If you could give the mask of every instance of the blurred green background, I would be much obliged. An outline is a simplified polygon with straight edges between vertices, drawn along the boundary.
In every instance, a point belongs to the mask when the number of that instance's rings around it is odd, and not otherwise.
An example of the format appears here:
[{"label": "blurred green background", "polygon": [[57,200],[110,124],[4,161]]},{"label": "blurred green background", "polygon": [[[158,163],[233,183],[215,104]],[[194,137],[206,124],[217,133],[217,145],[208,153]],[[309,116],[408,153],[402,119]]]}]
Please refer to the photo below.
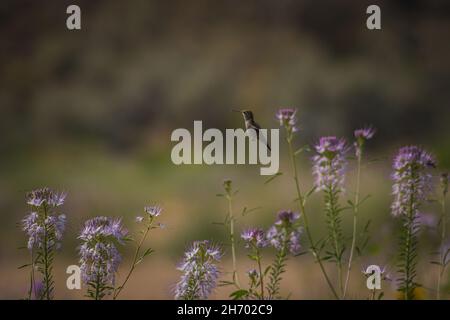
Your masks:
[{"label": "blurred green background", "polygon": [[[249,225],[270,226],[278,209],[294,208],[295,192],[283,143],[280,170],[285,173],[266,186],[257,166],[174,166],[170,159],[172,129],[183,127],[192,130],[193,120],[203,120],[204,127],[227,128],[243,127],[243,120],[232,108],[250,108],[263,127],[277,128],[274,114],[279,106],[296,106],[301,128],[296,141],[297,145],[312,144],[322,135],[338,135],[351,139],[353,129],[369,123],[379,129],[376,138],[369,143],[367,159],[379,159],[364,168],[363,192],[373,194],[362,209],[362,223],[372,218],[370,243],[365,256],[355,262],[350,297],[364,299],[367,295],[361,269],[364,264],[377,263],[395,272],[396,224],[390,213],[390,165],[393,154],[402,144],[421,144],[438,156],[440,170],[450,167],[450,90],[450,7],[447,1],[376,1],[382,12],[382,31],[369,31],[366,27],[366,7],[374,1],[251,0],[247,1],[202,0],[152,1],[89,0],[65,1],[2,1],[0,7],[0,298],[15,299],[25,297],[27,286],[27,272],[16,268],[28,261],[28,252],[16,249],[27,241],[17,224],[27,212],[24,193],[44,185],[69,193],[63,211],[69,218],[63,249],[56,259],[57,298],[81,298],[84,292],[66,290],[65,267],[77,263],[77,236],[85,219],[98,215],[121,216],[130,232],[138,232],[134,217],[141,213],[144,205],[159,203],[166,209],[160,219],[168,226],[163,230],[155,230],[148,242],[157,252],[139,266],[121,298],[173,298],[172,290],[179,277],[176,267],[187,244],[194,240],[205,239],[227,242],[226,229],[213,223],[224,219],[227,208],[226,200],[217,197],[224,178],[230,178],[239,191],[234,205],[238,214],[245,207],[258,209],[238,219],[238,231]],[[331,298],[321,275],[308,255],[290,260],[282,291],[294,298]],[[429,264],[438,239],[433,229],[424,229],[418,278],[427,288],[435,285],[437,268]],[[324,227],[321,196],[317,193],[308,204],[315,236],[323,235]],[[65,26],[66,6],[77,3],[82,9],[82,31],[68,31]],[[299,157],[303,189],[311,188],[310,153]],[[118,276],[122,278],[134,251],[131,246],[122,250],[125,258]],[[241,245],[238,250],[241,275],[251,266]],[[223,260],[224,279],[230,278],[229,253]],[[346,197],[352,197],[354,172],[350,170]],[[211,298],[226,298],[231,289],[222,287]],[[395,298],[394,285],[385,284],[386,297]],[[344,213],[345,230],[350,234],[351,213]],[[437,217],[437,206],[429,205],[426,212]],[[426,297],[434,297],[434,291],[426,291]],[[267,264],[273,252],[267,250]]]}]

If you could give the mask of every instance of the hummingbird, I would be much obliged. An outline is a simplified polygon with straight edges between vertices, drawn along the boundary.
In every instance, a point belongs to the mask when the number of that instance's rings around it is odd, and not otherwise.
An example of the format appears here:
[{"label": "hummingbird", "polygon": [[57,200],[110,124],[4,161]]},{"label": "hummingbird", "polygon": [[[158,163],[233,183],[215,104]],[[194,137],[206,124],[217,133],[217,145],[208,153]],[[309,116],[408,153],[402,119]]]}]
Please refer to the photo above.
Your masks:
[{"label": "hummingbird", "polygon": [[[254,129],[256,133],[256,137],[259,141],[259,131],[261,127],[254,119],[253,112],[249,110],[234,110],[234,109],[231,111],[241,113],[243,117],[245,122],[245,126],[246,130],[250,129]],[[271,149],[267,141],[263,141],[266,145],[269,151],[271,151]]]}]

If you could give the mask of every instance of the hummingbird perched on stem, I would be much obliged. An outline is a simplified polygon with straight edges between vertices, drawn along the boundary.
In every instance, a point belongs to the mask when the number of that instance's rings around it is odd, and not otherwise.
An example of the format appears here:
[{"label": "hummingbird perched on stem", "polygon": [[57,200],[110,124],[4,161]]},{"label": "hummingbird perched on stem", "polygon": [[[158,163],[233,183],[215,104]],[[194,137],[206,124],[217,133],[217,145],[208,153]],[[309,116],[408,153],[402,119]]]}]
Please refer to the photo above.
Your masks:
[{"label": "hummingbird perched on stem", "polygon": [[[260,138],[259,133],[260,128],[261,130],[261,126],[257,123],[255,122],[254,117],[252,111],[248,110],[234,110],[234,109],[231,111],[241,113],[243,117],[245,122],[245,126],[246,130],[250,129],[254,129],[256,133],[256,137],[259,141]],[[272,150],[267,142],[268,141],[262,141],[267,147],[270,152]]]}]

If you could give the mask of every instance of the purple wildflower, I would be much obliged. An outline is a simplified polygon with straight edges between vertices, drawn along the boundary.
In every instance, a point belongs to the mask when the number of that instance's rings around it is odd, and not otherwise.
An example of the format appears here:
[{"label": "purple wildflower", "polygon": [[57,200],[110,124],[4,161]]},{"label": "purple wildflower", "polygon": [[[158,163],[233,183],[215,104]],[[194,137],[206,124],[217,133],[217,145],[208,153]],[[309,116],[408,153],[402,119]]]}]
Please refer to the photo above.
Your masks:
[{"label": "purple wildflower", "polygon": [[42,300],[44,297],[44,291],[45,287],[43,281],[37,281],[32,287],[32,296],[33,300]]},{"label": "purple wildflower", "polygon": [[[27,197],[27,203],[32,206],[32,210],[22,221],[22,227],[28,236],[28,242],[27,246],[29,250],[33,250],[34,248],[43,249],[46,245],[48,249],[58,249],[60,248],[66,223],[66,217],[64,214],[56,215],[51,209],[59,206],[63,204],[65,198],[65,194],[59,194],[54,192],[47,188],[31,191]],[[46,239],[47,243],[43,244]],[[47,204],[47,207],[42,207]]]},{"label": "purple wildflower", "polygon": [[394,171],[392,175],[394,182],[392,191],[394,198],[391,208],[393,216],[408,215],[408,210],[412,209],[414,215],[418,215],[418,208],[421,202],[425,200],[432,188],[432,178],[431,174],[427,172],[426,168],[434,168],[436,165],[434,158],[428,153],[416,146],[408,146],[400,149],[394,160],[393,167]]},{"label": "purple wildflower", "polygon": [[300,217],[300,214],[296,212],[293,212],[289,210],[285,211],[280,211],[277,216],[277,219],[275,223],[277,225],[291,225],[297,221]]},{"label": "purple wildflower", "polygon": [[296,126],[297,122],[296,113],[296,109],[290,108],[282,108],[277,111],[276,116],[277,120],[279,120],[280,126],[282,126],[286,127],[288,131],[295,132],[299,130]]},{"label": "purple wildflower", "polygon": [[301,249],[300,242],[301,228],[297,227],[296,224],[300,216],[300,214],[289,211],[280,211],[277,216],[277,219],[274,225],[270,227],[267,233],[267,238],[270,244],[278,251],[287,250],[293,255],[299,254]]},{"label": "purple wildflower", "polygon": [[32,191],[27,194],[27,203],[34,207],[40,207],[46,205],[52,207],[56,207],[61,206],[64,202],[66,197],[66,193],[59,193],[55,192],[48,188],[43,188]]},{"label": "purple wildflower", "polygon": [[[28,237],[27,247],[32,253],[36,252],[31,265],[37,269],[42,275],[42,289],[39,295],[40,298],[51,299],[53,295],[54,285],[52,273],[52,265],[53,259],[51,258],[55,250],[60,249],[64,231],[66,224],[66,216],[63,214],[59,215],[55,212],[57,207],[61,206],[65,200],[66,194],[55,192],[48,188],[43,188],[32,191],[27,194],[26,201],[31,207],[31,211],[22,221],[22,228],[26,233]],[[30,288],[30,294],[33,290],[37,298],[36,288]]]},{"label": "purple wildflower", "polygon": [[[86,221],[83,230],[78,238],[82,240],[82,244],[79,249],[80,255],[80,266],[83,281],[88,284],[93,283],[97,286],[105,288],[114,286],[116,273],[121,260],[121,256],[117,248],[117,244],[123,244],[128,232],[122,227],[121,220],[108,217],[100,216]],[[103,296],[97,296],[94,298],[100,298]]]},{"label": "purple wildflower", "polygon": [[415,146],[408,146],[400,149],[394,160],[393,167],[394,171],[391,178],[394,180],[393,189],[394,200],[391,207],[393,216],[401,216],[403,221],[400,253],[399,257],[400,259],[399,270],[400,276],[397,281],[400,290],[404,295],[405,300],[414,299],[417,286],[415,279],[416,275],[417,246],[418,240],[417,234],[420,227],[420,217],[419,208],[421,204],[432,190],[432,176],[426,169],[436,166],[436,162],[432,156],[423,150]]},{"label": "purple wildflower", "polygon": [[251,269],[247,271],[248,276],[251,278],[256,278],[254,279],[258,278],[259,275],[256,269]]},{"label": "purple wildflower", "polygon": [[348,149],[344,139],[339,139],[333,136],[328,137],[322,137],[319,142],[315,147],[317,154],[313,158],[313,173],[315,180],[315,187],[319,190],[342,190],[344,182],[346,166],[347,166],[347,160],[345,156]]},{"label": "purple wildflower", "polygon": [[245,246],[246,248],[250,248],[253,246],[258,248],[262,248],[267,246],[268,244],[265,233],[262,229],[258,228],[251,228],[244,230],[241,235],[241,238],[246,242]]},{"label": "purple wildflower", "polygon": [[183,274],[180,281],[177,283],[175,291],[175,298],[181,300],[192,300],[207,299],[216,286],[219,275],[219,271],[217,265],[223,255],[221,249],[208,241],[195,241],[192,245],[184,254],[184,258],[178,268]]},{"label": "purple wildflower", "polygon": [[376,132],[376,129],[370,126],[369,127],[365,127],[361,129],[356,129],[354,132],[354,136],[357,140],[361,139],[366,140],[372,139]]},{"label": "purple wildflower", "polygon": [[376,131],[376,129],[370,126],[369,127],[365,127],[361,129],[356,129],[354,132],[354,136],[356,140],[354,144],[355,148],[356,156],[360,158],[362,151],[362,149],[366,141],[370,139],[375,135]]},{"label": "purple wildflower", "polygon": [[148,206],[144,208],[144,210],[151,218],[158,217],[161,213],[163,209],[161,207],[157,206]]},{"label": "purple wildflower", "polygon": [[154,206],[148,206],[144,207],[145,218],[144,216],[137,216],[135,219],[136,222],[139,223],[143,222],[145,219],[147,222],[148,223],[152,223],[154,218],[158,217],[161,213],[163,209],[160,207],[156,205]]}]

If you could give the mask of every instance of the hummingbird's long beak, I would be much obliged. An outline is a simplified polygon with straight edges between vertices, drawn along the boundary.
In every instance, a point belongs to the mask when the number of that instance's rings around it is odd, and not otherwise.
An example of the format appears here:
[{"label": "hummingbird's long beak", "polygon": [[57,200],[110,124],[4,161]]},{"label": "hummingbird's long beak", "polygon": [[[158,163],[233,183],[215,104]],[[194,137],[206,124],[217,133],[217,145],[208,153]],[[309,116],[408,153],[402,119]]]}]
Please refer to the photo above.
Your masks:
[{"label": "hummingbird's long beak", "polygon": [[232,109],[233,112],[237,112],[241,113],[243,111],[240,110]]}]

